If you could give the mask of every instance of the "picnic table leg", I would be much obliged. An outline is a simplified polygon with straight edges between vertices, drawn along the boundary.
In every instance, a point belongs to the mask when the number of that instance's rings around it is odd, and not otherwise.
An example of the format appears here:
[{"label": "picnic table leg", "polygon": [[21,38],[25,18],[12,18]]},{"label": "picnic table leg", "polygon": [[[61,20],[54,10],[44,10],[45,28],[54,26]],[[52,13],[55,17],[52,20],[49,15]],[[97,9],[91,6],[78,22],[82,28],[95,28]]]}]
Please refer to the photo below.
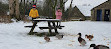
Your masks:
[{"label": "picnic table leg", "polygon": [[55,33],[58,33],[55,23],[56,22],[52,22],[54,27],[55,27],[54,31],[55,29]]},{"label": "picnic table leg", "polygon": [[59,26],[59,23],[57,21],[57,26]]},{"label": "picnic table leg", "polygon": [[52,31],[51,27],[51,24],[52,23],[48,22],[49,30],[50,35],[52,33],[51,29]]},{"label": "picnic table leg", "polygon": [[34,33],[33,31],[37,23],[38,22],[34,22],[33,25],[33,26],[28,34],[31,35],[35,34]]}]

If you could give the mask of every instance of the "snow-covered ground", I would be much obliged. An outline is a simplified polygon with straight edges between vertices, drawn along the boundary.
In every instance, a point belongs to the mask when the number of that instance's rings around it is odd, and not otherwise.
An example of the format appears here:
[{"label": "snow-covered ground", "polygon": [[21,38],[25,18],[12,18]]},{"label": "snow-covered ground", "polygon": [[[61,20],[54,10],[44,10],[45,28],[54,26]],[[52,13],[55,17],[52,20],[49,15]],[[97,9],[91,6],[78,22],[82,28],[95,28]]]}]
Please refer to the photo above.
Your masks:
[{"label": "snow-covered ground", "polygon": [[[0,23],[0,49],[88,49],[90,44],[94,43],[99,44],[101,44],[109,46],[111,49],[111,22],[100,22],[84,21],[72,21],[68,22],[62,22],[62,26],[63,25],[66,27],[61,30],[58,30],[59,32],[64,34],[65,35],[63,39],[59,40],[54,37],[49,37],[51,38],[51,42],[45,42],[44,37],[33,36],[33,35],[31,36],[26,34],[30,31],[30,28],[24,28],[25,25],[30,25],[33,23],[28,23],[18,22],[18,23],[16,22],[8,24]],[[80,45],[77,40],[77,36],[74,36],[78,34],[76,33],[78,33],[81,32],[82,34],[82,36],[87,42],[86,46],[78,46]],[[85,34],[92,34],[94,35],[94,39],[91,41],[87,41],[89,40],[85,38]],[[33,31],[43,32],[47,32],[49,30],[40,30],[40,29],[36,27],[37,28]],[[38,26],[45,26],[47,25],[46,22],[42,22],[38,23]]]}]

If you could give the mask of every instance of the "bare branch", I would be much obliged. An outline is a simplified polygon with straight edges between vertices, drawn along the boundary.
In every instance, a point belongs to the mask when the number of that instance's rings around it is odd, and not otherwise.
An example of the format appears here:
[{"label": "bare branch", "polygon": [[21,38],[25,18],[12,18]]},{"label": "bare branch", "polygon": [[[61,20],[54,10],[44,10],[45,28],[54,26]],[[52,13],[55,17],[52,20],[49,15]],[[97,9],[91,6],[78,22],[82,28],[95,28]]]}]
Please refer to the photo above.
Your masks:
[{"label": "bare branch", "polygon": [[71,0],[71,6],[73,1],[74,0]]},{"label": "bare branch", "polygon": [[64,4],[69,0],[67,0],[62,4]]}]

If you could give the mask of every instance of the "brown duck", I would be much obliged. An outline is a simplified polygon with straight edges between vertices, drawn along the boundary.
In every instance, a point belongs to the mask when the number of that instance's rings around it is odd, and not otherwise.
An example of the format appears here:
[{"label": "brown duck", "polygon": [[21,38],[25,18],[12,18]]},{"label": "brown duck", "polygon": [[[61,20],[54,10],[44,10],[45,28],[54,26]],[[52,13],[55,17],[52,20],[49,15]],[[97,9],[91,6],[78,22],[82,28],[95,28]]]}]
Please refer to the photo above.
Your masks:
[{"label": "brown duck", "polygon": [[50,38],[46,36],[45,35],[44,40],[46,40],[46,42],[50,42]]},{"label": "brown duck", "polygon": [[88,41],[90,41],[95,37],[92,35],[85,35],[86,38],[90,40]]}]

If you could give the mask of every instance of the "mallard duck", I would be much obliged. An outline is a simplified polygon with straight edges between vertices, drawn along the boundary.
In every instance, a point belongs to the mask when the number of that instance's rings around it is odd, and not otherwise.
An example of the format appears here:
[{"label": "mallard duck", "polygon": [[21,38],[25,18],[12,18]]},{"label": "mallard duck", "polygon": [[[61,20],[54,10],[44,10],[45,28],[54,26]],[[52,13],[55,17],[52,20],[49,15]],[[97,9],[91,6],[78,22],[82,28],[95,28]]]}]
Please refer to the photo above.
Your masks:
[{"label": "mallard duck", "polygon": [[85,35],[86,38],[90,40],[88,41],[90,41],[95,37],[92,35]]},{"label": "mallard duck", "polygon": [[50,40],[50,38],[46,36],[45,35],[44,40],[46,40],[46,42],[49,42]]},{"label": "mallard duck", "polygon": [[81,45],[79,46],[83,45],[83,47],[86,43],[86,41],[82,38],[81,37],[81,33],[78,33],[79,37],[78,36],[78,40]]},{"label": "mallard duck", "polygon": [[62,39],[64,35],[60,35],[58,34],[57,33],[56,38],[61,39]]},{"label": "mallard duck", "polygon": [[107,46],[103,45],[97,45],[96,47],[96,44],[91,44],[89,49],[92,47],[94,48],[92,49],[111,49]]}]

